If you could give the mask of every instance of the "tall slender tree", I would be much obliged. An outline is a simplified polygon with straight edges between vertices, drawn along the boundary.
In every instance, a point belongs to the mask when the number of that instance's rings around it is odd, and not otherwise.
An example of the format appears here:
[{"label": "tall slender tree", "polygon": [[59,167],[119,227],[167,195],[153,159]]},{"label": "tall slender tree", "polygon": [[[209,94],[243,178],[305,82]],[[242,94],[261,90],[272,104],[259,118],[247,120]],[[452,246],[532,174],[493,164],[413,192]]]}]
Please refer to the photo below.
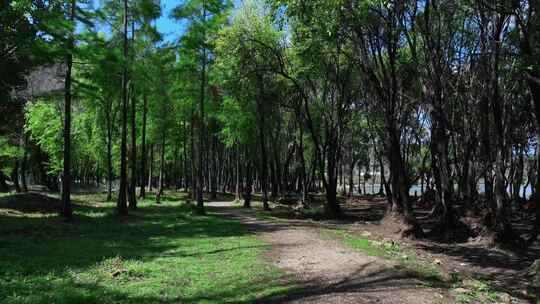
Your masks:
[{"label": "tall slender tree", "polygon": [[[71,192],[71,184],[72,180],[71,173],[71,110],[72,94],[71,90],[72,84],[72,70],[74,42],[74,28],[70,28],[66,42],[66,48],[65,63],[66,67],[64,89],[64,128],[63,137],[64,141],[63,158],[62,191],[62,215],[68,220],[72,219]],[[71,0],[69,4],[69,11],[68,16],[72,26],[75,20],[76,4],[76,0]]]},{"label": "tall slender tree", "polygon": [[128,215],[127,196],[127,188],[128,184],[127,177],[127,124],[128,116],[127,118],[128,110],[128,69],[127,65],[129,53],[128,44],[128,0],[124,0],[123,3],[123,60],[124,58],[122,76],[122,109],[121,107],[122,115],[121,140],[120,171],[120,184],[117,205],[117,211],[119,215]]}]

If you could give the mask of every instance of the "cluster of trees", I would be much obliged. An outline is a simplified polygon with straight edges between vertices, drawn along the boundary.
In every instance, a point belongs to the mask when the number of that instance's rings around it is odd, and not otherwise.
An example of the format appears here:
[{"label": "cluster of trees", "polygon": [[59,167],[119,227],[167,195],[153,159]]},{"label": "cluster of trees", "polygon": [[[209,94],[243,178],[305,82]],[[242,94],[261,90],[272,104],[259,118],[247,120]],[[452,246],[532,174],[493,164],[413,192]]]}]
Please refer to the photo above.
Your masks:
[{"label": "cluster of trees", "polygon": [[[157,187],[158,202],[164,187],[184,188],[197,203],[197,211],[204,214],[203,193],[233,192],[249,206],[253,191],[260,191],[265,209],[270,199],[298,192],[304,204],[309,204],[307,192],[325,192],[325,212],[334,218],[342,214],[338,188],[351,195],[359,184],[354,182],[354,171],[372,172],[375,164],[389,204],[389,213],[403,219],[412,235],[423,232],[414,215],[415,204],[409,193],[412,186],[420,183],[434,206],[433,215],[438,217],[441,233],[456,228],[465,210],[479,209],[487,213],[486,222],[497,240],[531,244],[540,231],[540,204],[535,204],[536,224],[528,239],[521,239],[513,230],[510,220],[514,209],[528,199],[536,203],[540,186],[540,3],[533,0],[511,1],[486,1],[288,0],[246,1],[238,7],[225,0],[191,0],[181,2],[170,15],[186,28],[175,43],[165,43],[153,24],[161,13],[158,3],[150,0],[105,1],[98,9],[77,1],[11,1],[2,9],[0,34],[7,41],[0,58],[0,67],[13,68],[13,73],[0,75],[2,88],[2,113],[12,113],[9,119],[21,123],[5,124],[0,142],[3,171],[0,180],[11,179],[16,185],[31,172],[35,180],[53,186],[61,169],[66,216],[70,217],[69,200],[70,174],[77,183],[101,183],[103,174],[111,200],[115,181],[119,177],[118,212],[126,215],[129,207],[136,208],[136,187],[144,198],[146,187]],[[65,81],[64,94],[40,94],[38,98],[23,98],[10,92],[24,84],[31,69],[46,62],[63,63]]]}]

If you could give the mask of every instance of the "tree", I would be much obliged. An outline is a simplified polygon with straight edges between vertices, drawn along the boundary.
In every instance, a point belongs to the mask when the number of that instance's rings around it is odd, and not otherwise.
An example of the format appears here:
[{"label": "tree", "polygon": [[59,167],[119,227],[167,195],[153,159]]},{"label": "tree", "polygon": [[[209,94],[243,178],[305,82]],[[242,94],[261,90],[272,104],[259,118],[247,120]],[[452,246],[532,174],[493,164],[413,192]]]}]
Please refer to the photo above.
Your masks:
[{"label": "tree", "polygon": [[[72,55],[72,51],[74,47],[74,42],[73,33],[70,33],[67,39],[66,47],[67,51],[65,62],[66,62],[66,67],[64,97],[64,133],[63,137],[64,141],[63,162],[62,189],[62,215],[68,220],[72,218],[72,211],[70,194],[71,182],[72,182],[71,177],[71,103],[72,95],[71,91]],[[74,23],[75,17],[76,4],[75,0],[71,0],[69,6],[69,20]]]},{"label": "tree", "polygon": [[124,8],[123,13],[124,14],[123,21],[123,60],[124,58],[122,77],[122,106],[121,110],[122,118],[121,145],[120,168],[120,180],[119,193],[117,203],[117,211],[119,215],[128,215],[127,204],[127,161],[126,157],[127,153],[127,124],[128,102],[128,69],[127,65],[128,57],[128,1],[124,0],[123,4]]},{"label": "tree", "polygon": [[203,194],[204,180],[204,156],[206,152],[207,141],[206,134],[205,109],[205,103],[207,96],[208,69],[212,62],[211,55],[213,51],[211,39],[217,32],[220,27],[226,20],[226,16],[227,10],[230,6],[230,2],[221,0],[189,0],[176,7],[173,12],[173,16],[179,20],[188,20],[189,24],[187,32],[180,42],[183,44],[184,56],[188,56],[198,63],[198,68],[200,73],[199,103],[199,121],[198,162],[197,213],[204,214]]}]

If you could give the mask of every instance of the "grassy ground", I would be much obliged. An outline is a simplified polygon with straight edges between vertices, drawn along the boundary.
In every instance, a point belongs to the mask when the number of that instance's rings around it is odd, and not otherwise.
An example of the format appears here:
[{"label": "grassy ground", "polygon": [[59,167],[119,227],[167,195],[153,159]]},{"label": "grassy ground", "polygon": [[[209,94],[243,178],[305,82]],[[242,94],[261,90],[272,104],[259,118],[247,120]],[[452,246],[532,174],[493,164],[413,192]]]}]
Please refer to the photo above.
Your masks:
[{"label": "grassy ground", "polygon": [[54,213],[28,213],[0,208],[0,303],[8,304],[16,303],[198,303],[251,302],[260,297],[287,292],[287,287],[280,283],[281,273],[263,260],[262,255],[267,248],[264,243],[246,232],[245,228],[237,221],[211,216],[193,216],[189,207],[183,204],[181,197],[168,194],[161,205],[155,205],[152,200],[141,201],[139,210],[130,214],[127,219],[120,219],[114,215],[114,204],[103,202],[103,195],[75,196],[75,202],[80,205],[76,210],[74,223],[65,223]]}]

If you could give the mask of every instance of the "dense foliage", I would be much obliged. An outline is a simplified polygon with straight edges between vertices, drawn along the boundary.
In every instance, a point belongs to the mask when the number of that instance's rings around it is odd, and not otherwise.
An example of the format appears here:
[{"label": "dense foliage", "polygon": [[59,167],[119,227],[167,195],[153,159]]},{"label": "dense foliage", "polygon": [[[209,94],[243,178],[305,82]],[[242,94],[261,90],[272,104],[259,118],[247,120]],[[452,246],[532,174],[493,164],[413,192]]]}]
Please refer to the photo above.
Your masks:
[{"label": "dense foliage", "polygon": [[[2,121],[0,140],[0,189],[7,190],[6,179],[20,191],[25,191],[27,180],[57,190],[59,172],[66,168],[66,153],[73,159],[67,166],[76,187],[105,187],[110,201],[119,180],[119,213],[127,214],[126,199],[132,209],[136,207],[135,188],[143,198],[147,187],[158,189],[158,203],[164,187],[182,188],[198,201],[198,212],[204,213],[203,192],[233,191],[249,207],[252,194],[260,191],[266,208],[268,200],[297,196],[306,207],[310,205],[310,193],[321,192],[325,194],[324,212],[335,218],[342,214],[340,195],[378,194],[387,196],[389,214],[402,218],[407,225],[406,234],[423,234],[414,210],[427,203],[438,224],[433,230],[444,234],[462,226],[461,218],[472,212],[480,213],[496,240],[528,246],[540,232],[539,174],[540,106],[540,4],[536,1],[481,1],[291,0],[245,1],[240,6],[223,0],[183,0],[170,14],[186,29],[173,43],[164,41],[152,22],[162,14],[157,2],[150,0],[104,1],[99,7],[73,1],[9,1],[0,14],[0,34],[4,42],[0,56],[0,68],[10,72],[0,74]],[[32,85],[31,76],[49,64],[61,64],[73,85],[63,88],[64,101],[74,100],[64,111],[60,90],[42,88],[35,94],[19,94]],[[534,229],[523,234],[515,231],[511,219],[526,208],[536,210]],[[72,112],[70,124],[61,121]]]}]

